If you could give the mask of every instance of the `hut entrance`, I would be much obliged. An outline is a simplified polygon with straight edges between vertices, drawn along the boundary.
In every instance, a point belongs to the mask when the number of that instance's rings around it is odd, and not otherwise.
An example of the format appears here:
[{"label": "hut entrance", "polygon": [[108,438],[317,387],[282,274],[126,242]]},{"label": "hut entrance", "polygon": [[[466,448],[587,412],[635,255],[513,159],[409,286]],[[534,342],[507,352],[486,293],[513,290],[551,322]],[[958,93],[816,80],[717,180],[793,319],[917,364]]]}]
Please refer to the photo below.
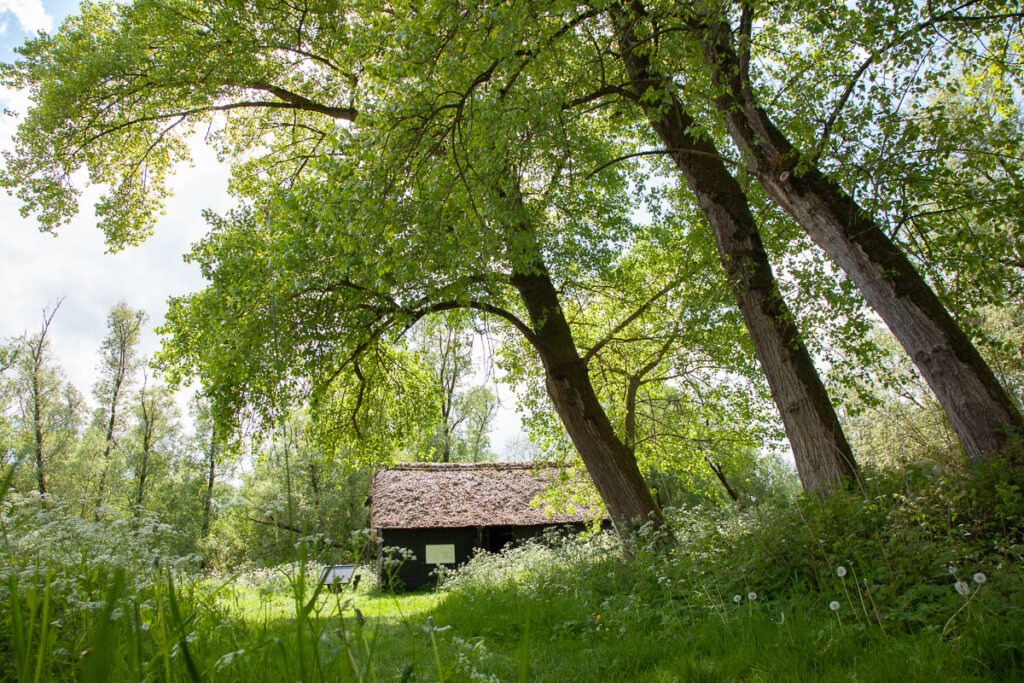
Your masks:
[{"label": "hut entrance", "polygon": [[502,526],[498,527],[485,527],[480,529],[481,542],[479,546],[492,553],[499,553],[507,544],[519,542],[520,538],[514,527]]}]

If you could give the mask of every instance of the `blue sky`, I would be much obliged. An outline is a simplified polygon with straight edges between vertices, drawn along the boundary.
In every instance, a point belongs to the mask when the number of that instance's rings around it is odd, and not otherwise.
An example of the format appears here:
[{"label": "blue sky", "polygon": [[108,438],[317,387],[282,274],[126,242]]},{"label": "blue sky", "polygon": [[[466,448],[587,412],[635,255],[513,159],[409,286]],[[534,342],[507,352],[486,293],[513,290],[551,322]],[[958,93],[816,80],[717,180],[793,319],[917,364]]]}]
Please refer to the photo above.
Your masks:
[{"label": "blue sky", "polygon": [[7,61],[14,57],[13,48],[23,43],[25,39],[40,30],[52,32],[63,18],[78,8],[78,1],[67,0],[42,2],[38,0],[0,0],[0,53],[0,59]]}]

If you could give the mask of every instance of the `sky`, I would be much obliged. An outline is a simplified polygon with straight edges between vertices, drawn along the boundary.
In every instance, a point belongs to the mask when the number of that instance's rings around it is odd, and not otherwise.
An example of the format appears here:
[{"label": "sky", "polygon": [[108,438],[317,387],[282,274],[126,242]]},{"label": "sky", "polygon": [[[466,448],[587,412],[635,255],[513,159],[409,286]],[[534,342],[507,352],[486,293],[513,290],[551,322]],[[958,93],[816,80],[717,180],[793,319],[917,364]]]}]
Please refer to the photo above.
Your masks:
[{"label": "sky", "polygon": [[[183,294],[203,286],[198,269],[183,262],[182,255],[206,227],[201,217],[202,208],[224,209],[229,205],[224,177],[210,151],[198,149],[196,167],[180,169],[175,178],[175,194],[155,236],[142,246],[114,254],[108,253],[100,231],[95,228],[92,206],[97,196],[95,192],[85,195],[77,219],[54,235],[40,232],[33,219],[19,216],[19,202],[5,193],[0,194],[0,302],[0,339],[39,331],[43,309],[62,303],[50,329],[54,350],[70,381],[86,395],[90,395],[108,311],[120,301],[148,313],[150,325],[141,347],[148,356],[159,346],[152,328],[163,319],[168,296]],[[0,59],[6,62],[17,58],[13,49],[39,30],[53,32],[67,13],[77,9],[77,2],[41,2],[37,0],[0,0]],[[0,89],[0,101],[4,108],[23,113],[29,103],[24,94]],[[0,148],[8,149],[18,120],[7,115],[0,120]]]},{"label": "sky", "polygon": [[[207,147],[193,148],[193,165],[179,168],[171,183],[174,193],[154,235],[139,247],[130,247],[118,253],[109,254],[91,210],[98,193],[86,191],[77,217],[55,235],[40,233],[33,219],[20,217],[18,200],[0,191],[0,340],[39,330],[44,310],[61,303],[49,331],[55,354],[70,381],[86,396],[91,396],[100,345],[106,331],[106,316],[114,305],[122,301],[149,314],[149,325],[140,344],[143,354],[150,355],[159,348],[159,338],[152,329],[162,323],[169,297],[183,295],[202,288],[203,281],[197,267],[184,262],[183,256],[207,228],[201,213],[207,208],[221,213],[233,204],[226,191],[227,170]],[[63,18],[77,10],[78,0],[0,0],[0,61],[7,62],[17,58],[14,49],[38,31],[55,32]],[[500,391],[504,407],[497,417],[491,439],[493,449],[512,458],[505,448],[521,431],[508,390]],[[24,94],[0,88],[0,107],[23,113],[30,102]],[[0,119],[0,149],[9,149],[18,119],[3,115]]]}]

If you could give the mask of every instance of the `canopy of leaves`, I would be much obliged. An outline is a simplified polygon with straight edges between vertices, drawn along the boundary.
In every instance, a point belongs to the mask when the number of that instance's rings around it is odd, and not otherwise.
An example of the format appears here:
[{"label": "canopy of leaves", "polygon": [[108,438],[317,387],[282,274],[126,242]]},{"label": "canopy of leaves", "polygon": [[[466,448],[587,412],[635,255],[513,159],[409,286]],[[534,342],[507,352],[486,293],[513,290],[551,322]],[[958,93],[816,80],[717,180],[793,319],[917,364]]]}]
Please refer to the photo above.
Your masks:
[{"label": "canopy of leaves", "polygon": [[[405,332],[422,317],[457,308],[497,317],[530,341],[509,277],[544,265],[552,274],[597,374],[607,378],[606,404],[614,407],[615,385],[664,356],[643,375],[660,381],[649,397],[675,395],[686,372],[681,350],[716,359],[702,383],[713,383],[719,371],[750,378],[748,358],[733,356],[743,345],[698,225],[685,198],[675,198],[663,214],[651,166],[625,159],[658,151],[624,90],[606,5],[562,2],[417,3],[137,0],[130,4],[88,3],[54,35],[33,39],[2,73],[7,86],[29,89],[36,103],[23,122],[2,179],[49,230],[75,213],[81,173],[107,189],[97,209],[113,248],[144,238],[161,206],[167,176],[197,132],[233,161],[233,189],[244,202],[233,213],[210,217],[211,232],[190,255],[211,282],[207,291],[174,302],[167,329],[173,337],[162,362],[180,377],[197,372],[226,416],[248,411],[266,418],[309,396],[338,415],[362,415],[381,428],[416,402],[419,372],[403,348]],[[737,33],[759,99],[807,158],[826,169],[883,217],[957,312],[1004,299],[1006,278],[1019,282],[1020,12],[1013,3],[829,5],[797,1],[743,5],[648,3],[645,43],[676,76],[675,85],[707,135],[725,139],[699,53],[705,22],[726,19]],[[864,332],[870,323],[857,296],[775,209],[763,208],[761,217],[815,351],[854,382],[864,377],[847,358],[870,359]],[[652,239],[640,230],[642,211],[653,211],[652,227],[674,237]],[[659,265],[646,240],[678,258],[673,266]],[[628,400],[618,411],[627,434]],[[658,306],[645,304],[665,289]]]}]

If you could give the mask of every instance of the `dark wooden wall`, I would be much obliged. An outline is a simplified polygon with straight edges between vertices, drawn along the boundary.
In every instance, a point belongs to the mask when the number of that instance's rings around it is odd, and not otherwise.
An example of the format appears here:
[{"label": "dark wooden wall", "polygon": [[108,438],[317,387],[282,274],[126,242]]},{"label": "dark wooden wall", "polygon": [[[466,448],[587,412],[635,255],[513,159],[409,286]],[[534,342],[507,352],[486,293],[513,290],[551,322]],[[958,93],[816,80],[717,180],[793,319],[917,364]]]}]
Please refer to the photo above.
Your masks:
[{"label": "dark wooden wall", "polygon": [[[421,529],[388,529],[376,531],[379,550],[385,547],[402,547],[412,551],[416,559],[407,561],[398,569],[397,576],[403,588],[413,590],[436,583],[436,579],[431,574],[438,565],[426,565],[426,545],[451,544],[455,546],[455,565],[445,565],[450,568],[463,564],[471,558],[476,548],[492,552],[498,552],[509,543],[515,544],[540,535],[549,525],[515,526]],[[387,579],[378,551],[378,575],[381,587],[386,585]],[[565,532],[575,533],[584,529],[584,524],[560,525]]]},{"label": "dark wooden wall", "polygon": [[[407,561],[399,568],[397,576],[404,588],[411,590],[435,583],[435,579],[430,574],[437,566],[425,564],[427,545],[442,544],[454,544],[456,564],[462,564],[470,558],[476,545],[477,528],[458,528],[454,529],[387,529],[376,532],[382,548],[395,546],[410,549],[417,559]],[[378,573],[383,587],[386,578],[379,560],[378,565]]]}]

